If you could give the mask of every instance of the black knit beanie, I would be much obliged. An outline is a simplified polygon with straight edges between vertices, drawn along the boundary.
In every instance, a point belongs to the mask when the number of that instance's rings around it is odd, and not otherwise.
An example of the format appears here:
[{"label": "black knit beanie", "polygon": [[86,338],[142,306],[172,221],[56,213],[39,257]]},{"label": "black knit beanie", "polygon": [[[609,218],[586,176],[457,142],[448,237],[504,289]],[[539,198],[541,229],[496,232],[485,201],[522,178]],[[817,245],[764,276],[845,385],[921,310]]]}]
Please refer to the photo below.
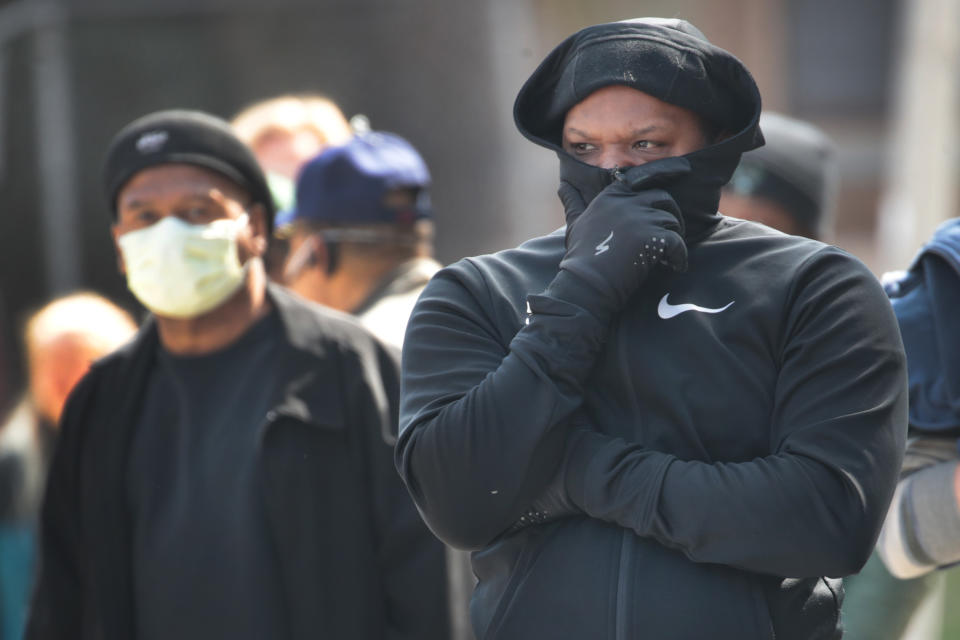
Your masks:
[{"label": "black knit beanie", "polygon": [[823,131],[810,123],[794,119],[776,112],[763,112],[760,118],[760,125],[767,145],[744,154],[726,189],[740,195],[769,199],[783,207],[808,234],[822,234],[829,225],[838,184],[838,163],[836,147]]},{"label": "black knit beanie", "polygon": [[190,164],[210,169],[226,177],[248,192],[254,201],[261,204],[266,211],[268,228],[272,229],[275,212],[275,206],[263,171],[249,148],[237,138],[227,121],[203,112],[186,110],[167,110],[146,115],[127,125],[115,136],[108,149],[104,172],[104,183],[110,209],[116,217],[118,192],[135,174],[144,169],[161,164]]}]

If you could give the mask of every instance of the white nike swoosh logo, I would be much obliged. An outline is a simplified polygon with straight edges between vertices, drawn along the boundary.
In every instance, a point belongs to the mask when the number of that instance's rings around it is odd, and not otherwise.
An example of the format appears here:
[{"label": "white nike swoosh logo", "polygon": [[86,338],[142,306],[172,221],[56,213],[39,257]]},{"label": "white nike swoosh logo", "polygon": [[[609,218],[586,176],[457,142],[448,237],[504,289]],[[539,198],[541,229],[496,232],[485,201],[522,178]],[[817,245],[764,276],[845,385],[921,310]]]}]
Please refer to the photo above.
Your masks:
[{"label": "white nike swoosh logo", "polygon": [[720,313],[730,307],[736,301],[732,301],[720,308],[710,308],[688,303],[674,305],[667,301],[669,294],[665,294],[659,301],[657,312],[660,318],[665,319],[669,319],[688,311],[694,311],[712,314]]},{"label": "white nike swoosh logo", "polygon": [[608,237],[596,246],[596,251],[595,256],[598,256],[610,249],[609,243],[612,239],[615,232],[611,231]]}]

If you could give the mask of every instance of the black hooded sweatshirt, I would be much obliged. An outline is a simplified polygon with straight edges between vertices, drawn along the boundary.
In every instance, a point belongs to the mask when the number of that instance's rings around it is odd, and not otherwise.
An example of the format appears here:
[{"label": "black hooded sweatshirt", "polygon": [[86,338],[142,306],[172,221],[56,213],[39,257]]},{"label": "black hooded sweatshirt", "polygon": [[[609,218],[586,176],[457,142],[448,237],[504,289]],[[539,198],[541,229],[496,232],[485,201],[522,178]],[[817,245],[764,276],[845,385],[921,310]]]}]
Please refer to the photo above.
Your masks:
[{"label": "black hooded sweatshirt", "polygon": [[[561,178],[575,185],[588,202],[612,179],[609,171],[579,163],[559,149],[565,111],[600,87],[620,83],[688,108],[727,134],[723,141],[687,155],[693,173],[664,186],[681,206],[690,266],[685,273],[654,271],[614,318],[605,318],[564,298],[556,279],[566,245],[563,230],[500,253],[462,260],[440,272],[424,291],[408,325],[404,351],[398,467],[431,530],[451,545],[471,549],[478,582],[470,613],[478,640],[549,639],[838,638],[842,589],[835,577],[857,572],[870,554],[896,482],[906,433],[905,358],[894,318],[880,285],[859,261],[839,249],[717,214],[718,195],[744,151],[763,143],[757,125],[761,104],[755,84],[742,64],[683,21],[643,20],[592,26],[566,39],[537,69],[518,95],[514,116],[523,135],[561,155]],[[529,511],[558,477],[573,506],[565,513]]]}]

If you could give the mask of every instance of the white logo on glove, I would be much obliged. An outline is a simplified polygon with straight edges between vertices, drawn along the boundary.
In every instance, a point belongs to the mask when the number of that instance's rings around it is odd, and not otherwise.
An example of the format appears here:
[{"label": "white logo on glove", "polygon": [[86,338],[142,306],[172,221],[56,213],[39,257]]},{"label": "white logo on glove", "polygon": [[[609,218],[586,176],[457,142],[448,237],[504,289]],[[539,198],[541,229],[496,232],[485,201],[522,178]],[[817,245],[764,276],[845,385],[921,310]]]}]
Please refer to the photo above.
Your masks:
[{"label": "white logo on glove", "polygon": [[609,243],[612,239],[614,235],[614,231],[611,231],[608,237],[596,246],[596,251],[595,256],[598,256],[610,249]]}]

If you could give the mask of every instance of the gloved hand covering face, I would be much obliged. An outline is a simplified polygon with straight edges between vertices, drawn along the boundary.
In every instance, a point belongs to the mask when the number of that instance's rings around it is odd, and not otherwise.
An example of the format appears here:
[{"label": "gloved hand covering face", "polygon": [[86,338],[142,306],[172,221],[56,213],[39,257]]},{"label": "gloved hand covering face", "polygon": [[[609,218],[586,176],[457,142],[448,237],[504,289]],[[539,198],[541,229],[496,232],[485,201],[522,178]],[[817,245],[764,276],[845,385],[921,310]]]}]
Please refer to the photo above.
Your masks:
[{"label": "gloved hand covering face", "polygon": [[664,265],[677,271],[686,270],[687,249],[683,238],[684,224],[678,206],[669,193],[657,186],[690,172],[690,164],[684,157],[677,157],[616,172],[614,181],[604,189],[586,207],[579,191],[567,182],[562,182],[558,193],[564,205],[568,222],[565,257],[560,261],[560,268],[574,275],[602,294],[614,308],[620,308],[657,265]]}]

